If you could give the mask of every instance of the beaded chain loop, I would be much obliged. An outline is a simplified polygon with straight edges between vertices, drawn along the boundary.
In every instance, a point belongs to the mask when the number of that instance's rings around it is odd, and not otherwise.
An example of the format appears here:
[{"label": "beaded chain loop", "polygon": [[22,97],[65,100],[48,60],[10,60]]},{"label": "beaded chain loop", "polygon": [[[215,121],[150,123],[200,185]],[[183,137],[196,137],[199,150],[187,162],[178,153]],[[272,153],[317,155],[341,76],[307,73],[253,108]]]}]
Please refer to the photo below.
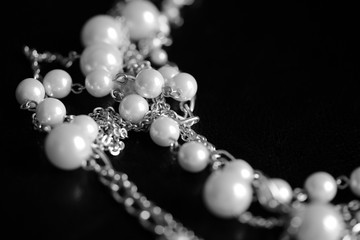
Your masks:
[{"label": "beaded chain loop", "polygon": [[[101,183],[108,188],[116,202],[124,206],[127,212],[138,219],[141,226],[153,233],[160,239],[177,240],[197,240],[201,238],[178,221],[173,215],[151,201],[143,194],[139,192],[134,182],[130,181],[128,175],[115,169],[107,155],[118,156],[126,146],[124,142],[132,132],[147,132],[155,144],[161,147],[167,147],[180,167],[189,172],[196,173],[209,170],[210,174],[203,186],[203,198],[205,207],[216,217],[226,219],[237,219],[239,223],[261,228],[270,229],[280,227],[284,229],[281,240],[293,239],[300,240],[360,240],[360,166],[356,168],[348,175],[343,175],[335,178],[326,172],[316,172],[307,177],[302,188],[293,188],[283,179],[267,176],[265,172],[253,168],[247,161],[240,159],[223,149],[218,149],[203,136],[193,129],[193,125],[200,121],[200,117],[195,115],[195,102],[198,85],[195,79],[191,74],[181,71],[174,63],[170,63],[164,47],[171,45],[170,28],[180,26],[183,21],[180,14],[182,6],[193,4],[193,0],[163,0],[160,10],[149,0],[118,1],[106,14],[99,14],[88,20],[82,28],[81,37],[84,49],[81,53],[69,52],[68,56],[49,52],[40,53],[26,45],[23,50],[26,57],[30,60],[33,76],[21,81],[16,90],[16,97],[21,109],[32,112],[32,122],[35,129],[46,133],[45,146],[46,156],[53,165],[63,170],[82,169],[96,173]],[[118,106],[97,107],[87,114],[69,115],[61,99],[71,94],[80,94],[85,91],[95,98],[110,96]],[[84,84],[74,83],[67,71],[60,69],[52,69],[44,75],[40,65],[56,63],[67,69],[74,65],[74,61],[79,61],[81,71],[86,80]],[[355,199],[345,203],[338,204],[332,203],[339,189],[350,189]],[[272,215],[266,216],[255,215],[251,210],[251,204],[258,204]]]}]

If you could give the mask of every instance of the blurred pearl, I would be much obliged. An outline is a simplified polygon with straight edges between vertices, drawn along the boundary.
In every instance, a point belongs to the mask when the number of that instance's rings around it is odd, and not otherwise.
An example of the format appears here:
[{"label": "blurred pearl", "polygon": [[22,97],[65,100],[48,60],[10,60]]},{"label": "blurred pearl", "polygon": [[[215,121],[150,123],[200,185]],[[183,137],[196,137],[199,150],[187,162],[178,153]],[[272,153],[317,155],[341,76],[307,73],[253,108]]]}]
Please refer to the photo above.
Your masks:
[{"label": "blurred pearl", "polygon": [[169,117],[163,116],[161,116],[153,121],[150,127],[150,136],[153,141],[158,145],[160,146],[167,147],[171,145],[171,143],[176,142],[180,136],[180,132],[179,125],[176,121]]},{"label": "blurred pearl", "polygon": [[170,65],[165,65],[161,67],[158,70],[162,75],[165,81],[165,86],[169,85],[168,84],[169,79],[170,79],[175,76],[175,75],[179,73],[179,71],[177,67],[169,66]]},{"label": "blurred pearl", "polygon": [[23,104],[27,102],[28,101],[33,101],[37,103],[41,102],[44,99],[45,95],[45,90],[43,85],[39,80],[32,78],[26,78],[19,83],[16,89],[15,94],[17,100],[19,104]]},{"label": "blurred pearl", "polygon": [[353,193],[359,197],[360,197],[360,167],[358,167],[351,173],[350,178],[350,188]]},{"label": "blurred pearl", "polygon": [[149,110],[149,106],[148,102],[144,98],[137,94],[132,94],[128,95],[122,99],[119,105],[119,113],[122,118],[133,123],[137,123],[141,121]]},{"label": "blurred pearl", "polygon": [[84,25],[81,31],[81,39],[83,46],[87,47],[87,46],[98,43],[105,43],[113,45],[119,48],[123,43],[124,38],[124,34],[121,30],[121,23],[113,17],[109,15],[101,14],[100,15],[96,15],[87,20]]},{"label": "blurred pearl", "polygon": [[178,154],[178,161],[180,166],[184,169],[190,172],[199,172],[203,170],[207,165],[209,161],[210,152],[209,151],[202,143],[194,141],[190,141],[183,144],[180,148]]},{"label": "blurred pearl", "polygon": [[103,97],[109,94],[113,88],[113,85],[112,74],[105,70],[101,69],[97,69],[87,74],[85,81],[85,86],[88,93],[95,97]]},{"label": "blurred pearl", "polygon": [[139,72],[135,79],[135,83],[134,86],[137,93],[141,96],[147,98],[155,98],[161,94],[162,93],[162,89],[164,85],[164,79],[159,71],[158,71],[154,69],[150,68],[148,69],[144,69]]},{"label": "blurred pearl", "polygon": [[316,172],[307,177],[307,178],[305,182],[304,187],[307,192],[310,199],[310,200],[314,201],[327,202],[331,201],[335,196],[337,192],[337,187],[336,180],[329,174],[325,172]]},{"label": "blurred pearl", "polygon": [[63,122],[64,118],[66,114],[66,109],[64,104],[59,100],[55,98],[47,97],[49,98],[46,98],[37,105],[36,112],[36,117],[40,124],[45,125],[54,126]]},{"label": "blurred pearl", "polygon": [[126,20],[127,24],[129,28],[130,38],[134,40],[139,40],[143,38],[149,38],[153,36],[158,30],[158,23],[159,23],[158,19],[160,14],[158,9],[152,2],[148,1],[138,0],[133,0],[135,1],[130,1],[126,3],[125,7],[123,8],[122,15]]},{"label": "blurred pearl", "polygon": [[232,161],[226,162],[225,166],[223,167],[223,171],[232,172],[236,174],[244,180],[250,183],[253,180],[254,176],[254,171],[252,167],[245,161],[241,159],[237,159]]},{"label": "blurred pearl", "polygon": [[278,178],[273,178],[271,179],[270,180],[270,184],[273,184],[276,188],[275,196],[274,196],[277,201],[283,204],[286,204],[291,202],[293,196],[292,189],[292,188],[289,183],[282,179]]},{"label": "blurred pearl", "polygon": [[206,207],[215,215],[219,217],[226,218],[236,217],[248,209],[252,201],[253,191],[250,184],[238,175],[231,172],[218,170],[213,172],[209,177],[205,183],[203,197]]},{"label": "blurred pearl", "polygon": [[99,127],[95,120],[89,116],[87,115],[79,115],[75,116],[72,122],[73,124],[78,125],[81,129],[84,136],[87,136],[90,142],[93,142],[97,137],[99,131]]},{"label": "blurred pearl", "polygon": [[157,49],[153,49],[150,53],[150,58],[151,62],[157,65],[162,65],[166,64],[168,60],[168,56],[166,51],[164,49],[160,48],[155,48]]},{"label": "blurred pearl", "polygon": [[83,161],[85,161],[91,155],[92,151],[90,143],[84,135],[82,129],[77,125],[69,123],[62,123],[50,131],[47,136],[45,140],[45,152],[48,158],[53,165],[61,169],[66,170],[72,170],[80,167]]},{"label": "blurred pearl", "polygon": [[86,76],[91,72],[95,70],[100,69],[105,70],[111,73],[115,74],[122,70],[122,55],[119,49],[113,45],[108,44],[104,43],[97,43],[89,46],[85,48],[80,57],[80,66],[82,73]]},{"label": "blurred pearl", "polygon": [[197,91],[197,83],[194,77],[187,73],[181,72],[177,74],[174,77],[169,80],[169,86],[176,90],[180,91],[180,97],[176,99],[179,101],[184,101],[191,100],[195,95]]},{"label": "blurred pearl", "polygon": [[311,203],[303,209],[297,211],[294,216],[296,220],[300,222],[300,225],[296,227],[296,240],[339,240],[345,227],[342,217],[335,207],[329,204],[317,202],[315,203]]},{"label": "blurred pearl", "polygon": [[61,69],[55,69],[50,71],[45,75],[43,79],[43,83],[45,90],[46,94],[51,97],[58,98],[63,98],[67,96],[70,93],[72,85],[72,79],[70,75],[65,71]]}]

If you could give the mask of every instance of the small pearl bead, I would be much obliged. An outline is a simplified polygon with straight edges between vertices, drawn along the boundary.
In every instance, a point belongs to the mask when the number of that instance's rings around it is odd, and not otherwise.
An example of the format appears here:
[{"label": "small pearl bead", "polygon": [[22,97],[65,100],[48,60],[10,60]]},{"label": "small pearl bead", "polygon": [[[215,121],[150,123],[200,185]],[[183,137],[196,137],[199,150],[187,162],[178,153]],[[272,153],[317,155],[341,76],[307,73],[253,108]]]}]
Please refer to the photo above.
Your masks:
[{"label": "small pearl bead", "polygon": [[168,60],[168,56],[166,51],[165,50],[161,48],[156,48],[158,49],[153,49],[150,53],[150,58],[151,62],[157,65],[162,65],[166,64]]},{"label": "small pearl bead", "polygon": [[47,97],[49,98],[46,98],[37,105],[36,112],[36,117],[40,124],[54,126],[63,122],[64,118],[66,114],[66,109],[64,104],[59,100],[55,98]]},{"label": "small pearl bead", "polygon": [[72,79],[70,75],[65,71],[61,69],[55,69],[50,71],[45,75],[43,79],[43,83],[45,90],[46,94],[51,97],[58,98],[63,98],[67,96],[70,93],[72,85]]},{"label": "small pearl bead", "polygon": [[149,38],[153,36],[158,30],[158,23],[159,23],[158,19],[160,14],[158,9],[153,3],[149,1],[136,0],[127,2],[122,11],[122,15],[126,20],[127,24],[129,28],[130,38],[134,40],[139,40],[143,38]]},{"label": "small pearl bead", "polygon": [[55,166],[61,169],[66,170],[72,170],[80,167],[83,161],[84,161],[91,155],[92,151],[90,143],[84,135],[82,129],[77,125],[69,123],[62,123],[50,131],[47,136],[45,140],[45,152],[50,162]]},{"label": "small pearl bead", "polygon": [[207,165],[209,161],[210,152],[209,151],[203,144],[199,142],[192,141],[190,142],[184,143],[180,148],[178,154],[178,161],[180,166],[184,169],[190,172],[199,172],[203,170]]},{"label": "small pearl bead", "polygon": [[350,178],[350,188],[353,193],[359,197],[360,197],[360,167],[358,167],[351,173]]},{"label": "small pearl bead", "polygon": [[315,203],[311,203],[303,209],[297,211],[294,216],[299,221],[300,219],[300,225],[296,227],[296,240],[339,240],[345,227],[342,217],[335,207],[329,204],[317,202]]},{"label": "small pearl bead", "polygon": [[119,113],[122,118],[133,123],[137,123],[141,121],[149,110],[149,106],[148,102],[144,98],[137,94],[132,94],[128,95],[122,99],[119,105]]},{"label": "small pearl bead", "polygon": [[150,127],[150,136],[153,141],[158,145],[160,146],[167,147],[171,145],[172,143],[177,141],[180,135],[180,132],[179,125],[176,121],[169,117],[163,116],[161,116],[153,121]]},{"label": "small pearl bead", "polygon": [[236,174],[226,171],[217,170],[213,172],[209,177],[205,183],[203,197],[206,207],[215,215],[219,217],[225,218],[229,218],[238,216],[242,213],[248,209],[252,201],[253,191],[250,184]]},{"label": "small pearl bead", "polygon": [[135,79],[135,83],[134,86],[137,93],[141,96],[145,98],[155,98],[161,94],[163,86],[164,86],[164,79],[159,71],[158,71],[154,69],[150,68],[148,69],[144,69],[139,72]]},{"label": "small pearl bead", "polygon": [[309,196],[310,200],[314,201],[327,202],[331,201],[335,196],[337,192],[337,187],[336,180],[329,174],[325,172],[316,172],[307,177],[306,181],[305,182],[304,187],[307,192]]},{"label": "small pearl bead", "polygon": [[99,131],[99,127],[97,123],[96,123],[94,119],[87,115],[79,115],[75,116],[72,122],[73,124],[78,125],[81,129],[85,137],[86,135],[90,142],[93,142],[97,137]]},{"label": "small pearl bead", "polygon": [[180,91],[180,97],[177,98],[178,101],[185,101],[190,100],[196,95],[197,89],[197,83],[194,77],[188,73],[180,72],[168,81],[169,82],[169,86],[176,90]]},{"label": "small pearl bead", "polygon": [[165,65],[161,67],[157,70],[162,74],[162,75],[165,81],[165,86],[168,86],[168,81],[177,74],[179,73],[179,69],[177,67],[173,67],[168,65]]},{"label": "small pearl bead", "polygon": [[270,184],[274,184],[274,185],[276,188],[276,195],[274,196],[277,201],[283,204],[286,204],[291,202],[293,196],[292,189],[289,183],[282,179],[278,178],[273,178],[271,179],[270,180]]},{"label": "small pearl bead", "polygon": [[16,89],[15,94],[17,100],[19,104],[23,104],[27,102],[28,101],[33,101],[37,103],[41,102],[44,99],[45,95],[45,90],[43,85],[40,81],[33,78],[26,78],[19,83]]},{"label": "small pearl bead", "polygon": [[245,161],[241,159],[237,159],[232,161],[226,162],[225,166],[223,167],[223,171],[232,172],[236,174],[244,180],[250,183],[253,180],[254,176],[254,171],[252,167]]},{"label": "small pearl bead", "polygon": [[108,44],[104,43],[96,43],[98,44],[93,44],[85,48],[82,53],[80,57],[80,66],[82,73],[86,76],[91,72],[97,69],[102,69],[108,71],[113,74],[118,73],[122,68],[122,55],[119,49],[113,45]]},{"label": "small pearl bead", "polygon": [[89,94],[95,97],[103,97],[109,94],[113,88],[113,82],[111,73],[105,70],[101,69],[97,69],[87,74],[85,80],[85,87]]},{"label": "small pearl bead", "polygon": [[87,20],[84,25],[81,31],[81,39],[83,46],[87,47],[93,44],[100,43],[105,43],[113,45],[119,47],[123,44],[124,38],[124,34],[121,30],[120,22],[110,15],[100,14],[101,15],[96,15]]}]

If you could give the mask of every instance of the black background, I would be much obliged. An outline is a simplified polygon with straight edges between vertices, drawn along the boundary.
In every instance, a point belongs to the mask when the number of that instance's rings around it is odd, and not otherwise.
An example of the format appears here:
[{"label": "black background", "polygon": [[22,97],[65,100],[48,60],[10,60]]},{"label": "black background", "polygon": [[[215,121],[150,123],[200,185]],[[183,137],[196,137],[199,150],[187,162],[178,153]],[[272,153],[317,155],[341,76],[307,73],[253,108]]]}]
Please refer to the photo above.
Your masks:
[{"label": "black background", "polygon": [[[192,74],[199,84],[195,112],[201,120],[194,128],[218,148],[227,150],[237,157],[247,160],[255,169],[259,169],[269,176],[284,178],[294,187],[301,187],[307,176],[315,171],[326,171],[334,176],[349,175],[354,168],[359,166],[360,148],[360,108],[358,12],[355,3],[320,1],[297,2],[293,1],[217,1],[195,0],[195,4],[182,10],[184,25],[172,31],[173,45],[167,48],[171,62],[176,62],[181,70]],[[11,234],[4,239],[23,237],[41,239],[153,239],[153,235],[141,228],[137,221],[112,199],[108,191],[99,182],[96,176],[81,169],[69,172],[59,170],[50,165],[43,153],[43,140],[45,135],[33,129],[30,112],[20,110],[15,98],[15,88],[22,79],[32,76],[29,62],[21,51],[24,45],[43,51],[57,52],[64,55],[73,50],[81,53],[82,48],[79,35],[83,23],[93,15],[107,12],[112,7],[113,1],[13,1],[6,7],[2,6],[2,38],[5,42],[1,49],[3,62],[1,127],[2,131],[1,184],[1,235]],[[202,188],[209,171],[193,174],[183,171],[171,157],[169,150],[155,145],[146,133],[131,133],[124,152],[112,161],[116,169],[126,173],[144,194],[205,240],[278,239],[281,229],[273,231],[258,229],[242,225],[234,220],[222,220],[211,215],[204,207],[201,197]],[[94,107],[113,104],[108,98],[95,99],[84,92],[79,95],[71,95],[63,100],[70,114],[90,113]],[[334,202],[350,201],[353,197],[348,189],[339,192]],[[71,70],[74,82],[83,83],[84,79],[79,73],[76,63]]]}]

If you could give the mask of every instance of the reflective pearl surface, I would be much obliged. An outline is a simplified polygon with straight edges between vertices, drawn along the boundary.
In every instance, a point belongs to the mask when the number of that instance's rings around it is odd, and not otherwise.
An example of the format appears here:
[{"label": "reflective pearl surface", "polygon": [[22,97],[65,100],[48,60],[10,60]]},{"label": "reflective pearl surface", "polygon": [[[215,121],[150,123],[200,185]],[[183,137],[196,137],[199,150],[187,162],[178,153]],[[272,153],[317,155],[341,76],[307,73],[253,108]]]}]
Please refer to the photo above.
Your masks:
[{"label": "reflective pearl surface", "polygon": [[250,184],[238,175],[231,172],[218,170],[211,173],[205,183],[203,194],[203,198],[206,206],[213,214],[219,217],[226,218],[230,218],[235,217],[247,210],[251,204],[252,201],[253,191]]},{"label": "reflective pearl surface", "polygon": [[[360,197],[360,167],[358,167],[354,170],[353,170],[350,176],[350,188],[353,193],[359,197]],[[359,215],[360,217],[360,212]]]},{"label": "reflective pearl surface", "polygon": [[104,43],[97,43],[89,46],[85,48],[81,54],[80,59],[80,66],[82,73],[86,76],[91,72],[98,69],[102,69],[114,74],[118,73],[122,68],[122,55],[119,49],[113,45],[108,44]]},{"label": "reflective pearl surface", "polygon": [[88,93],[93,96],[96,97],[103,97],[109,94],[113,88],[113,85],[112,74],[107,71],[103,69],[97,69],[93,71],[89,73],[88,73],[85,79],[85,87]]},{"label": "reflective pearl surface", "polygon": [[297,228],[296,239],[299,240],[339,240],[343,231],[345,226],[342,217],[335,207],[329,204],[325,203],[315,202],[317,203],[311,203],[301,210],[298,210],[294,217],[297,218],[296,222],[300,222],[300,224]]},{"label": "reflective pearl surface", "polygon": [[250,183],[253,180],[254,176],[254,171],[252,167],[245,161],[241,159],[237,159],[232,161],[226,162],[225,166],[223,167],[223,171],[231,172],[236,174],[240,177],[246,181]]},{"label": "reflective pearl surface", "polygon": [[139,72],[136,77],[134,87],[136,92],[141,96],[147,98],[154,98],[160,95],[162,91],[164,84],[164,79],[160,72],[154,69],[150,68],[148,69],[144,69]]},{"label": "reflective pearl surface", "polygon": [[44,99],[45,95],[45,90],[43,85],[40,81],[33,78],[27,78],[23,80],[17,85],[17,87],[15,93],[16,99],[19,104],[23,104],[27,101],[33,101],[37,103],[41,102]]},{"label": "reflective pearl surface", "polygon": [[46,98],[37,105],[36,112],[36,117],[40,124],[54,126],[63,122],[64,118],[66,114],[66,109],[64,104],[59,100],[55,98],[47,97],[49,98]]},{"label": "reflective pearl surface", "polygon": [[171,118],[164,116],[162,116],[154,120],[150,127],[150,136],[151,138],[156,144],[160,146],[167,147],[171,145],[171,143],[176,142],[180,136],[180,132],[179,125],[176,121]]},{"label": "reflective pearl surface", "polygon": [[150,53],[150,58],[151,62],[152,62],[157,65],[162,65],[166,64],[168,60],[168,56],[166,51],[165,50],[161,48],[159,48],[152,50]]},{"label": "reflective pearl surface", "polygon": [[82,131],[84,136],[88,136],[87,137],[89,140],[91,142],[95,140],[97,136],[99,131],[99,127],[95,120],[88,115],[84,115],[86,114],[82,115],[79,115],[75,116],[72,122],[74,124],[79,126]]},{"label": "reflective pearl surface", "polygon": [[83,162],[91,155],[92,151],[90,143],[80,127],[78,125],[70,123],[62,123],[50,131],[45,140],[45,152],[49,160],[52,164],[58,168],[65,170],[71,170],[79,168]]},{"label": "reflective pearl surface", "polygon": [[130,38],[136,40],[153,36],[159,29],[158,26],[159,21],[158,19],[160,14],[158,9],[152,2],[148,1],[138,0],[129,1],[122,10],[122,14],[126,20],[127,24],[129,28]]},{"label": "reflective pearl surface", "polygon": [[51,70],[47,73],[46,74],[43,79],[43,83],[45,90],[46,94],[51,97],[58,98],[63,98],[65,97],[70,93],[72,85],[72,79],[70,75],[65,71],[61,69],[55,69]]},{"label": "reflective pearl surface", "polygon": [[209,161],[210,153],[208,149],[202,143],[194,141],[190,141],[183,144],[180,148],[178,154],[178,162],[181,167],[185,170],[189,171],[190,172],[198,172],[203,170],[207,165]]},{"label": "reflective pearl surface", "polygon": [[304,187],[307,192],[310,199],[312,201],[328,202],[332,200],[335,196],[337,192],[337,186],[336,181],[329,173],[323,172],[316,172],[307,177],[305,181]]},{"label": "reflective pearl surface", "polygon": [[180,96],[176,99],[179,101],[186,101],[190,100],[196,95],[197,89],[198,88],[197,83],[194,77],[188,73],[180,72],[168,81],[170,86],[175,90],[181,91],[180,92]]},{"label": "reflective pearl surface", "polygon": [[165,81],[165,86],[168,86],[168,80],[175,76],[178,72],[179,74],[179,69],[176,67],[171,66],[167,65],[165,65],[161,67],[158,70],[162,75]]},{"label": "reflective pearl surface", "polygon": [[119,105],[119,113],[122,118],[133,123],[137,123],[141,121],[149,110],[149,106],[148,102],[144,98],[137,94],[132,94],[128,95],[122,99]]},{"label": "reflective pearl surface", "polygon": [[124,34],[121,30],[121,23],[113,17],[109,15],[102,14],[96,15],[87,20],[84,25],[81,31],[81,39],[83,46],[87,47],[87,46],[98,43],[105,43],[113,45],[117,47],[120,47],[124,40]]},{"label": "reflective pearl surface", "polygon": [[286,204],[291,202],[293,196],[292,189],[292,188],[289,183],[282,179],[278,178],[273,178],[271,179],[270,180],[270,184],[274,184],[272,185],[276,187],[274,198],[279,202],[283,204]]}]

